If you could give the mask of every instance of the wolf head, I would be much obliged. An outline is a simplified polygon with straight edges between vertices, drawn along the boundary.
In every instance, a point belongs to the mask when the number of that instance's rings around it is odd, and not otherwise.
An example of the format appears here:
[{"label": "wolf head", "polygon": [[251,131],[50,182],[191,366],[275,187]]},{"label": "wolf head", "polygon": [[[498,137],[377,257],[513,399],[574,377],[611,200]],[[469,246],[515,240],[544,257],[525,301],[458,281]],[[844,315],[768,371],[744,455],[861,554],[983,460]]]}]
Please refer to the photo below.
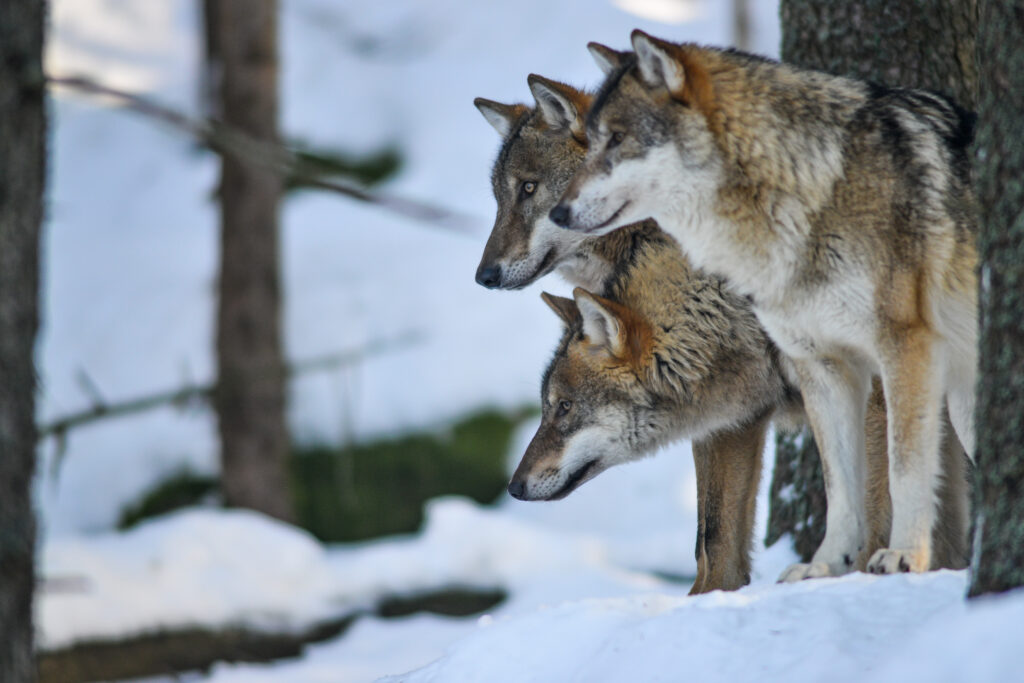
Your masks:
[{"label": "wolf head", "polygon": [[566,329],[542,383],[542,421],[513,476],[508,488],[511,495],[522,500],[553,500],[563,498],[580,485],[611,466],[641,458],[670,440],[680,410],[677,402],[651,391],[642,380],[651,355],[655,332],[649,320],[627,307],[576,287],[573,300],[542,293],[543,299],[565,323]]},{"label": "wolf head", "polygon": [[587,115],[586,128],[589,148],[584,164],[576,174],[559,203],[550,212],[551,220],[562,227],[598,236],[650,216],[659,220],[659,215],[692,197],[694,201],[709,201],[708,189],[716,186],[721,165],[713,131],[714,92],[708,72],[687,47],[661,41],[635,30],[632,36],[634,53],[618,52],[592,42],[588,47],[607,76]]},{"label": "wolf head", "polygon": [[589,106],[591,96],[570,86],[532,74],[527,81],[537,103],[533,109],[520,105],[506,105],[481,98],[474,100],[475,105],[504,139],[492,172],[493,191],[498,205],[497,216],[476,274],[477,283],[489,288],[514,289],[525,287],[575,256],[585,236],[562,230],[550,221],[548,214],[565,190],[585,155],[584,116]]}]

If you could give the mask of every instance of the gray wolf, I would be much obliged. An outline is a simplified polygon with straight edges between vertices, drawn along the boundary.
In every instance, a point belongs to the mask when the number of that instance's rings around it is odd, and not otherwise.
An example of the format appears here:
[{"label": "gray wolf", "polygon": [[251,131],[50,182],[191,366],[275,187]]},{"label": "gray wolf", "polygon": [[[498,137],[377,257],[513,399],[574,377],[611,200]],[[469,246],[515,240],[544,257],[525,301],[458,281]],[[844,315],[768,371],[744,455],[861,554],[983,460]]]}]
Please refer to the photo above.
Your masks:
[{"label": "gray wolf", "polygon": [[[510,484],[510,493],[524,499],[560,498],[614,463],[637,459],[678,438],[691,436],[698,481],[698,578],[692,592],[737,588],[749,581],[749,551],[765,433],[771,416],[795,417],[801,400],[778,363],[778,354],[754,318],[747,301],[723,290],[721,281],[693,271],[675,243],[649,220],[598,239],[564,230],[552,224],[547,215],[584,159],[587,141],[580,133],[591,96],[572,87],[534,75],[529,80],[537,106],[506,105],[478,98],[475,104],[504,138],[491,178],[499,211],[477,275],[494,269],[492,287],[519,288],[556,269],[579,289],[591,310],[616,311],[651,330],[649,352],[633,360],[655,365],[643,371],[644,381],[625,382],[599,354],[587,354],[577,371],[566,372],[582,339],[564,338],[545,377],[545,397],[554,383],[572,404],[574,430],[566,431],[557,413],[565,407],[545,399],[544,421]],[[873,427],[872,489],[877,494],[871,505],[873,547],[880,547],[888,530],[884,409]],[[944,566],[961,566],[967,518],[952,511],[938,535]],[[591,449],[585,462],[572,462],[596,415],[603,411],[612,441]],[[545,299],[568,325],[583,329],[576,302],[546,295]],[[961,502],[966,496],[962,486],[942,499]],[[649,382],[662,372],[671,373],[672,383]]]}]

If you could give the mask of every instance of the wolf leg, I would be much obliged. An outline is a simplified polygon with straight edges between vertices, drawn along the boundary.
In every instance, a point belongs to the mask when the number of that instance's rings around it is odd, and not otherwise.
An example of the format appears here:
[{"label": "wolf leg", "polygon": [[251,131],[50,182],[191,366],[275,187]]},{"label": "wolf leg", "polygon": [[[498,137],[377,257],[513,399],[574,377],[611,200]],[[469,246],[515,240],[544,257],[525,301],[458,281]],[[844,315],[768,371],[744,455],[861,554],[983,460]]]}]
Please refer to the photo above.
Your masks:
[{"label": "wolf leg", "polygon": [[695,583],[691,594],[720,590],[735,590],[749,583],[750,565],[750,548],[755,516],[757,490],[761,472],[761,461],[768,421],[765,417],[742,426],[720,431],[692,443],[695,461],[703,463],[704,477],[698,464],[699,551],[703,551],[705,573],[702,582]]},{"label": "wolf leg", "polygon": [[697,563],[697,575],[689,594],[693,595],[705,592],[704,588],[707,578],[707,554],[705,545],[706,525],[705,511],[706,507],[707,492],[709,485],[711,449],[704,440],[694,440],[691,448],[693,456],[696,476],[698,525],[696,539],[695,555]]},{"label": "wolf leg", "polygon": [[940,451],[942,476],[937,487],[938,502],[937,517],[932,533],[932,552],[931,569],[943,568],[962,569],[968,565],[968,534],[970,519],[969,489],[967,479],[967,457],[954,430],[948,412],[944,411],[942,422]]},{"label": "wolf leg", "polygon": [[[967,459],[950,421],[947,411],[943,412],[941,438],[942,476],[937,489],[938,505],[937,517],[932,533],[932,569],[946,568],[961,569],[967,566],[967,540],[969,521],[969,493],[967,483]],[[868,469],[867,494],[866,498],[869,532],[868,541],[857,562],[857,569],[863,571],[876,551],[889,546],[892,513],[889,489],[887,433],[884,396],[880,381],[876,377],[869,402],[866,423],[866,449]]]},{"label": "wolf leg", "polygon": [[867,527],[865,503],[865,413],[870,375],[850,360],[838,359],[794,359],[807,412],[821,453],[827,501],[826,535],[810,563],[797,563],[786,569],[780,577],[780,582],[790,582],[814,577],[842,575],[852,570],[866,541]]},{"label": "wolf leg", "polygon": [[880,378],[876,377],[872,381],[872,390],[868,400],[865,427],[866,442],[865,447],[867,470],[867,477],[865,497],[868,526],[867,542],[858,557],[855,569],[863,571],[874,552],[888,546],[892,513],[889,492],[888,469],[888,453],[885,398]]},{"label": "wolf leg", "polygon": [[887,407],[890,493],[893,507],[893,519],[889,547],[878,550],[868,562],[868,571],[875,573],[922,572],[930,568],[932,531],[936,514],[936,491],[941,465],[939,454],[942,382],[935,339],[931,331],[923,326],[901,330],[900,337],[883,348],[882,371]]}]

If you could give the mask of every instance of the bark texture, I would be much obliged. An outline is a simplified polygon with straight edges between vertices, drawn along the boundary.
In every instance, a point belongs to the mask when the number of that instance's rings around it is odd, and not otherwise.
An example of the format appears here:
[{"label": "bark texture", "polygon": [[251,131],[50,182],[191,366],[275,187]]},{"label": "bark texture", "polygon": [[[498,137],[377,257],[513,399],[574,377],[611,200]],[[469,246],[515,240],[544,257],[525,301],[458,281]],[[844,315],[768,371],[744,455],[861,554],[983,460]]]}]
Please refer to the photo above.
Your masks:
[{"label": "bark texture", "polygon": [[980,217],[979,254],[981,262],[980,293],[980,377],[978,390],[975,506],[976,514],[970,595],[999,592],[1024,585],[1024,316],[1024,160],[1024,50],[1020,44],[1024,31],[1024,4],[982,0],[978,37],[979,92],[976,170]]},{"label": "bark texture", "polygon": [[[215,397],[222,453],[222,489],[227,505],[254,509],[284,520],[293,519],[286,470],[289,440],[285,419],[284,367],[280,329],[281,305],[279,270],[278,206],[284,182],[275,171],[224,155],[219,190],[221,217],[221,251],[217,334],[218,385]],[[208,0],[203,15],[213,22],[206,33],[215,32],[216,50],[210,52],[222,63],[208,66],[210,72],[220,74],[218,110],[225,124],[263,141],[277,142],[277,109],[277,0]]]},{"label": "bark texture", "polygon": [[35,527],[31,491],[36,445],[34,347],[38,325],[39,249],[45,179],[46,135],[45,101],[42,63],[45,5],[41,0],[4,0],[0,5],[0,682],[20,683],[35,680],[32,611],[33,607]]},{"label": "bark texture", "polygon": [[[844,3],[831,0],[781,0],[782,60],[804,67],[891,85],[926,88],[951,96],[967,109],[975,109],[977,101],[977,71],[974,58],[977,27],[977,0],[908,0],[900,3],[887,0],[858,0]],[[796,435],[778,435],[776,445],[776,463],[771,488],[767,544],[773,543],[784,534],[791,534],[796,550],[806,562],[824,537],[825,499],[819,454],[809,427]]]}]

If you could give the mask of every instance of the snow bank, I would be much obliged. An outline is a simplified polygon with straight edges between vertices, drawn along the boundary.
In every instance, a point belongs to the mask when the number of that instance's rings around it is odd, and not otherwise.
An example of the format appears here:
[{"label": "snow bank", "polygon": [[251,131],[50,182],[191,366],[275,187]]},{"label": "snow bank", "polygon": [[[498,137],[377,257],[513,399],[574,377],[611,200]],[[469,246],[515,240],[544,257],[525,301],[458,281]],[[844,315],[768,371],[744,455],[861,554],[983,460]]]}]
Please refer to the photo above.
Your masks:
[{"label": "snow bank", "polygon": [[814,580],[792,585],[772,585],[693,597],[637,595],[624,598],[576,601],[524,615],[489,620],[451,647],[444,657],[418,671],[388,679],[413,683],[418,681],[519,680],[548,681],[676,681],[682,678],[705,681],[850,681],[866,679],[888,681],[1005,681],[1016,677],[1019,636],[1014,627],[1024,613],[1024,592],[970,609],[964,603],[966,573],[945,571],[919,576],[877,577],[859,574],[837,579]]},{"label": "snow bank", "polygon": [[303,531],[251,512],[232,510],[188,510],[156,519],[127,532],[51,539],[42,549],[42,574],[49,584],[37,602],[41,648],[54,649],[82,641],[127,637],[163,630],[199,626],[215,629],[238,624],[253,629],[294,630],[372,606],[382,597],[430,591],[455,586],[503,589],[532,597],[523,605],[600,594],[613,594],[662,584],[613,561],[612,542],[601,534],[599,519],[590,533],[545,528],[542,523],[517,518],[514,510],[485,508],[461,498],[436,499],[428,505],[424,530],[420,535],[326,549]]},{"label": "snow bank", "polygon": [[[200,510],[178,513],[121,534],[50,540],[42,556],[44,577],[58,580],[55,590],[44,590],[38,602],[41,647],[51,649],[98,638],[113,638],[187,626],[296,629],[371,606],[386,595],[419,593],[454,586],[505,589],[510,598],[480,618],[456,619],[422,615],[392,620],[364,617],[338,639],[308,648],[301,658],[260,665],[217,664],[208,677],[214,683],[364,681],[390,674],[403,681],[451,681],[678,680],[681,675],[709,681],[855,681],[870,675],[873,680],[1012,681],[1018,668],[1019,624],[1024,617],[1024,591],[967,604],[965,571],[879,577],[863,574],[784,585],[772,583],[779,569],[794,558],[782,545],[755,555],[755,583],[737,592],[688,597],[686,583],[667,582],[617,561],[615,515],[592,516],[590,529],[569,528],[594,502],[577,496],[603,479],[624,486],[632,474],[628,466],[609,471],[570,497],[580,508],[542,519],[530,505],[515,502],[489,509],[455,497],[431,501],[421,535],[339,547],[322,547],[302,531],[245,511]],[[638,542],[648,530],[635,528]]]},{"label": "snow bank", "polygon": [[131,531],[56,540],[44,546],[41,560],[43,576],[57,587],[43,590],[38,602],[39,644],[42,649],[55,649],[82,640],[109,639],[189,626],[223,627],[242,624],[250,628],[289,631],[338,614],[338,608],[330,600],[337,581],[329,570],[324,547],[302,531],[251,512],[195,510],[170,515],[142,525]]},{"label": "snow bank", "polygon": [[217,664],[209,677],[203,679],[208,683],[338,683],[374,680],[390,672],[413,669],[441,656],[449,645],[476,629],[476,620],[458,619],[426,615],[419,615],[405,618],[384,620],[373,618],[360,619],[342,637],[326,643],[310,646],[301,659],[260,666],[239,664]]}]

